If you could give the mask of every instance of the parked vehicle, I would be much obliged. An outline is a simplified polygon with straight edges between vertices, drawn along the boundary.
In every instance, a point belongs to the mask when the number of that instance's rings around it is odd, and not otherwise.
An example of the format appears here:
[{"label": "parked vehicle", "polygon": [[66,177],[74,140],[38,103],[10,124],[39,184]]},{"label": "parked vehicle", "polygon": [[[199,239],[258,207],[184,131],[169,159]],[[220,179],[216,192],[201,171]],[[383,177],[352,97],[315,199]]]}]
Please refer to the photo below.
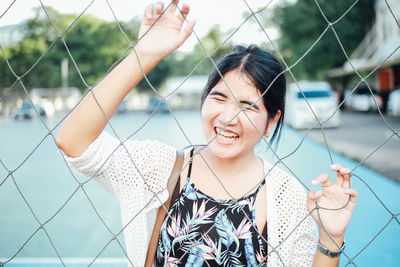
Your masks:
[{"label": "parked vehicle", "polygon": [[354,88],[354,87],[346,89],[344,92],[344,97],[346,100],[344,104],[347,109],[352,111],[369,112],[374,112],[378,110],[378,106],[381,110],[383,103],[383,101],[376,91],[372,89],[373,95],[366,84],[361,83],[354,92],[350,94]]},{"label": "parked vehicle", "polygon": [[[31,119],[37,116],[37,115],[34,108],[31,103],[22,103],[24,104],[20,107],[15,109],[13,113],[13,118],[16,119]],[[40,106],[39,105],[35,105],[35,107],[41,117],[46,117],[46,113],[44,109]]]},{"label": "parked vehicle", "polygon": [[158,97],[152,97],[149,102],[148,111],[148,112],[152,113],[155,109],[157,109],[157,113],[165,113],[169,112],[169,110],[167,105],[165,102],[161,102],[160,104],[161,99]]},{"label": "parked vehicle", "polygon": [[393,116],[400,116],[400,89],[398,89],[393,91],[389,94],[387,106],[387,114]]},{"label": "parked vehicle", "polygon": [[289,85],[287,90],[286,103],[286,110],[285,119],[286,123],[296,129],[301,129],[308,128],[312,126],[318,126],[318,121],[322,122],[324,127],[336,127],[340,125],[340,111],[338,108],[337,94],[334,92],[329,84],[325,82],[309,81],[298,82],[301,92],[295,83]]}]

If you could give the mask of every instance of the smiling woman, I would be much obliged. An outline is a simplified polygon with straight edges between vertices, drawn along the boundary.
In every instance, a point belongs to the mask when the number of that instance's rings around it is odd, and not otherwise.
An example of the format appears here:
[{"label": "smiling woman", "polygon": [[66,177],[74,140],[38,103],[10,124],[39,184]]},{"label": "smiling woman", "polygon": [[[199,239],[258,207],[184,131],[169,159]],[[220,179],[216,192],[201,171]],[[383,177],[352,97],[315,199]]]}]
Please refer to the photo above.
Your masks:
[{"label": "smiling woman", "polygon": [[[227,147],[226,145],[235,143],[237,148],[242,147],[243,152],[254,154],[253,149],[263,135],[269,136],[275,125],[275,129],[270,140],[272,142],[279,134],[284,116],[284,100],[286,88],[286,84],[282,69],[278,61],[268,52],[261,49],[254,45],[247,47],[237,46],[232,53],[228,54],[218,62],[205,87],[202,99],[202,121],[206,136],[211,148],[217,143],[225,145],[226,150],[219,153],[221,157],[223,153],[233,153],[234,149]],[[213,135],[217,134],[216,142],[212,142]],[[227,140],[227,133],[231,133]],[[219,152],[213,151],[214,155]],[[245,156],[242,152],[240,156]]]},{"label": "smiling woman", "polygon": [[[224,77],[226,84],[222,81],[216,85],[205,99],[201,114],[204,129],[207,140],[209,144],[209,148],[212,153],[220,158],[240,158],[245,156],[249,153],[253,154],[253,148],[259,141],[263,133],[268,132],[266,123],[268,114],[261,100],[258,104],[255,104],[261,95],[259,91],[252,86],[238,71],[233,71],[226,74]],[[246,103],[245,111],[241,113],[241,107],[236,101],[241,104]],[[226,86],[227,83],[231,89]]]},{"label": "smiling woman", "polygon": [[[73,168],[87,176],[93,176],[120,200],[128,260],[132,266],[148,266],[211,266],[219,265],[240,266],[337,266],[338,258],[344,247],[344,233],[355,206],[357,193],[350,186],[349,170],[333,164],[330,169],[337,172],[336,182],[332,184],[328,175],[322,175],[313,180],[313,185],[322,184],[322,191],[305,193],[299,182],[290,175],[254,154],[254,146],[273,131],[270,141],[277,140],[284,116],[286,83],[280,63],[269,53],[252,44],[247,48],[239,46],[220,60],[208,80],[203,93],[201,115],[204,131],[208,144],[204,147],[196,147],[184,151],[184,157],[174,148],[156,141],[144,141],[128,140],[123,142],[102,131],[126,95],[157,63],[181,45],[191,35],[195,22],[190,22],[183,28],[183,23],[189,12],[189,6],[185,4],[177,8],[178,0],[166,7],[160,2],[146,8],[139,33],[139,41],[134,51],[128,56],[93,89],[67,118],[56,137],[57,143],[64,152],[66,159]],[[147,212],[158,208],[157,219],[148,244]],[[320,229],[319,243],[315,234],[315,221]],[[181,174],[177,178],[173,175],[176,171]],[[184,168],[177,163],[182,159]],[[317,201],[321,208],[316,208]]]}]

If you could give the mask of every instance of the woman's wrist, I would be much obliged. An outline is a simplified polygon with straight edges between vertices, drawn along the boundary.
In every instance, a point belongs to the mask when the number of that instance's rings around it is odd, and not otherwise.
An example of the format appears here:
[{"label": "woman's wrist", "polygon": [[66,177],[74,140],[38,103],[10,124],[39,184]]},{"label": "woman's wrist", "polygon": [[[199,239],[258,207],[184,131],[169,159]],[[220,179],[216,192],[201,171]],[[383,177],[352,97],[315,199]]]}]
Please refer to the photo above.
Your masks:
[{"label": "woman's wrist", "polygon": [[136,46],[129,56],[135,58],[139,65],[146,74],[158,64],[162,59],[154,55],[149,55],[142,53],[138,47]]},{"label": "woman's wrist", "polygon": [[338,251],[341,247],[344,241],[344,235],[337,237],[330,236],[327,234],[322,230],[321,232],[320,230],[319,243],[321,244],[326,248],[330,250],[331,251]]}]

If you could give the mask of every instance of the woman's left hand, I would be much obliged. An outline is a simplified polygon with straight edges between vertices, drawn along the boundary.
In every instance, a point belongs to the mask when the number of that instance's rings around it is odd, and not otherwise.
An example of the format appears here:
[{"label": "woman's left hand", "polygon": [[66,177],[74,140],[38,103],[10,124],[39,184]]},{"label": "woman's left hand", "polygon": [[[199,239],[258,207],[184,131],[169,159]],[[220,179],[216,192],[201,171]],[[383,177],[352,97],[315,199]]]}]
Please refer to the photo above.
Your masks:
[{"label": "woman's left hand", "polygon": [[[321,243],[324,241],[330,243],[331,238],[336,242],[335,246],[341,246],[346,228],[350,220],[357,201],[357,193],[354,189],[350,188],[350,170],[341,166],[338,163],[330,166],[331,170],[337,173],[335,183],[332,184],[331,180],[328,174],[323,174],[319,176],[312,181],[312,185],[322,184],[322,191],[309,191],[307,198],[307,207],[309,212],[312,211],[311,215],[318,225],[320,232],[320,239]],[[317,211],[316,206],[316,202],[320,208]]]}]

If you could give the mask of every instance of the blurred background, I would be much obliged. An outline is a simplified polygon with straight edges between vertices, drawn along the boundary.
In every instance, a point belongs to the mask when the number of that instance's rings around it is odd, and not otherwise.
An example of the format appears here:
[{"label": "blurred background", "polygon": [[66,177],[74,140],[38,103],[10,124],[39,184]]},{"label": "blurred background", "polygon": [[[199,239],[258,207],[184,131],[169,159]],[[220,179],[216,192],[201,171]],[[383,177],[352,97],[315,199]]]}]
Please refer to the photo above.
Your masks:
[{"label": "blurred background", "polygon": [[[400,193],[400,136],[400,0],[320,1],[308,0],[267,1],[187,0],[192,9],[188,20],[197,19],[196,31],[181,48],[162,61],[147,76],[153,88],[145,81],[140,82],[121,104],[107,129],[121,138],[156,139],[181,149],[188,145],[204,143],[199,114],[201,92],[216,61],[236,45],[256,44],[272,52],[288,70],[285,74],[288,81],[286,123],[278,149],[273,152],[264,144],[259,144],[258,153],[273,162],[283,158],[281,165],[308,186],[315,176],[326,171],[331,162],[339,162],[353,169],[353,185],[360,193],[360,200],[346,236],[348,246],[342,264],[352,261],[358,266],[399,266],[400,239],[400,224],[397,217],[400,207],[397,197]],[[0,4],[0,220],[0,261],[12,266],[87,265],[94,260],[95,265],[121,265],[127,261],[119,243],[109,242],[113,234],[121,231],[118,202],[93,182],[69,170],[54,142],[53,135],[62,121],[90,88],[131,51],[130,45],[135,44],[143,10],[152,1],[19,1],[3,0]],[[87,181],[82,189],[78,187],[78,182]],[[166,102],[160,102],[160,96],[166,96]],[[39,226],[45,223],[46,232]],[[122,233],[118,238],[124,244]]]}]

